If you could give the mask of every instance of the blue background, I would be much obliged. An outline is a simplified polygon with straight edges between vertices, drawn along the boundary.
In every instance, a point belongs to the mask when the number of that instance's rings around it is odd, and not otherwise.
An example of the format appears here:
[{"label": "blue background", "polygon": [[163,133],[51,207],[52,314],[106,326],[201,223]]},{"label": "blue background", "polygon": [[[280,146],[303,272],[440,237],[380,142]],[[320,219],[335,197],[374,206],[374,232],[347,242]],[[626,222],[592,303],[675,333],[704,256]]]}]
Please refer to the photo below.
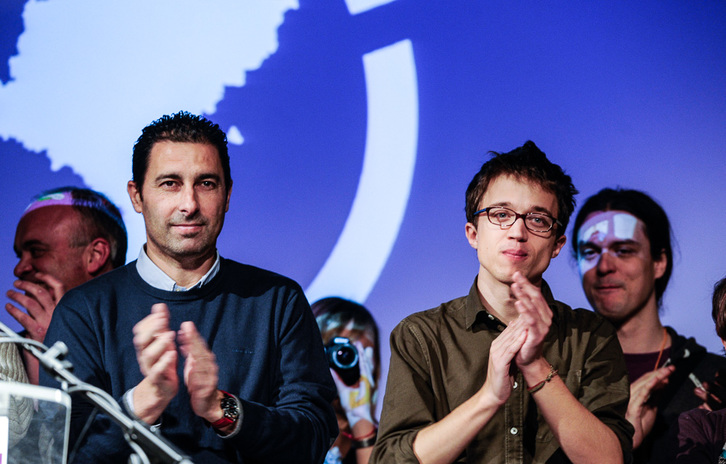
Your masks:
[{"label": "blue background", "polygon": [[[384,338],[383,360],[388,360],[387,335],[396,323],[408,314],[466,294],[477,272],[477,261],[464,236],[464,190],[490,150],[508,151],[531,139],[570,174],[580,192],[579,203],[606,185],[645,190],[662,204],[671,218],[678,247],[674,273],[664,300],[663,321],[718,352],[722,352],[710,318],[711,286],[726,274],[726,166],[726,3],[720,1],[564,2],[495,2],[398,0],[352,16],[342,0],[301,0],[299,9],[288,12],[278,32],[279,48],[259,69],[247,73],[244,87],[227,87],[214,113],[206,115],[223,127],[237,126],[244,135],[244,144],[230,146],[234,187],[231,207],[218,245],[222,255],[287,274],[307,287],[323,265],[342,230],[356,193],[365,146],[367,100],[362,55],[403,40],[411,40],[416,69],[419,111],[417,158],[407,209],[394,247],[370,295],[363,302],[377,316]],[[0,139],[0,160],[5,175],[1,195],[3,226],[0,230],[0,280],[9,290],[16,261],[12,248],[15,226],[30,198],[43,189],[69,184],[85,185],[85,180],[69,166],[53,171],[47,154],[8,137]],[[13,80],[9,60],[24,29],[22,12],[26,2],[4,0],[0,6],[0,80],[4,86]],[[568,246],[544,274],[557,298],[573,306],[588,307]],[[92,188],[123,188],[130,177],[132,138],[127,143],[128,172],[109,172],[107,182]],[[0,319],[17,329],[17,324],[3,311]],[[127,213],[132,211],[129,200],[119,205]],[[139,249],[129,249],[128,260],[135,259]],[[208,43],[203,53],[214,53]]]}]

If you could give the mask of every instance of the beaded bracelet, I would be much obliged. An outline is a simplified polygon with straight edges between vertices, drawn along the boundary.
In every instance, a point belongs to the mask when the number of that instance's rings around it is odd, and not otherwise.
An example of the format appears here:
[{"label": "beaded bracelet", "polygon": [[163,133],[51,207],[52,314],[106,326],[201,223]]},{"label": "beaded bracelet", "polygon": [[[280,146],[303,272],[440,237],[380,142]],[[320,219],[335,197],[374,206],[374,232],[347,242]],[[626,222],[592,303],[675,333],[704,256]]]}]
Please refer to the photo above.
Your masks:
[{"label": "beaded bracelet", "polygon": [[553,367],[555,366],[550,365],[550,370],[546,378],[533,386],[527,388],[527,391],[532,394],[538,391],[544,387],[546,383],[550,382],[554,376],[558,373],[558,370]]}]

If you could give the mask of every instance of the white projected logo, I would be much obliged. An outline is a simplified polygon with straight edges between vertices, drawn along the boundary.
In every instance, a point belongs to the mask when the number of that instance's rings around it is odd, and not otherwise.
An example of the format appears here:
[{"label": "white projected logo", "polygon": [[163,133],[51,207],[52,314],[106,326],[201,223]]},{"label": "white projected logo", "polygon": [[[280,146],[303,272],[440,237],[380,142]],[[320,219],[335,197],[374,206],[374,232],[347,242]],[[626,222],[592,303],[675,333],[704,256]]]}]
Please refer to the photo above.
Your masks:
[{"label": "white projected logo", "polygon": [[[0,87],[0,138],[19,140],[27,149],[38,152],[46,150],[54,169],[70,165],[90,187],[104,192],[123,209],[129,233],[129,256],[133,258],[144,241],[142,218],[130,210],[124,184],[130,176],[130,146],[144,126],[157,117],[183,109],[197,113],[213,114],[225,88],[245,86],[245,73],[256,69],[279,48],[277,33],[287,11],[300,8],[297,0],[207,1],[176,0],[105,2],[82,0],[49,1],[29,0],[23,13],[24,31],[18,41],[18,55],[10,59],[11,82]],[[329,257],[308,290],[310,300],[335,293],[364,302],[373,287],[390,254],[406,209],[415,162],[418,125],[417,85],[411,42],[401,41],[363,56],[368,104],[368,115],[365,157],[356,195],[344,229]],[[355,16],[392,0],[347,0],[348,11]],[[243,143],[242,135],[235,126],[228,129],[230,142]]]}]

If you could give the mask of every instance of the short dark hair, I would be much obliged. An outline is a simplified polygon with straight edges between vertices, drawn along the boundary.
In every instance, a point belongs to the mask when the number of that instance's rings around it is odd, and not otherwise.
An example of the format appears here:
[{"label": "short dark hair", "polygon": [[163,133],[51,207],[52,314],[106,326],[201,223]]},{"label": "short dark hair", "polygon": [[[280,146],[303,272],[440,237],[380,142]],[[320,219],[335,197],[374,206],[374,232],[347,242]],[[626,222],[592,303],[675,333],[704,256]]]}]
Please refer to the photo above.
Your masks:
[{"label": "short dark hair", "polygon": [[671,228],[669,220],[664,210],[655,200],[645,193],[637,190],[617,188],[604,188],[586,200],[576,217],[573,228],[572,247],[574,255],[577,258],[578,250],[577,238],[579,230],[587,217],[593,212],[604,211],[625,211],[638,219],[645,225],[645,232],[650,242],[650,249],[651,257],[656,261],[663,251],[666,255],[667,263],[663,276],[656,280],[655,285],[656,300],[659,307],[661,306],[662,298],[668,284],[673,268],[673,250],[671,238]]},{"label": "short dark hair", "polygon": [[209,144],[215,147],[220,158],[224,174],[225,189],[229,191],[232,183],[226,135],[219,126],[202,116],[192,114],[183,110],[171,115],[165,115],[154,121],[143,129],[133,148],[132,169],[133,180],[136,184],[140,194],[148,167],[150,151],[157,142],[168,141],[182,143],[194,143]]},{"label": "short dark hair", "polygon": [[545,190],[553,193],[557,199],[558,208],[557,219],[563,225],[556,228],[556,237],[564,235],[570,217],[575,207],[575,201],[574,196],[578,193],[572,182],[571,177],[565,173],[561,167],[549,161],[544,153],[531,141],[527,141],[524,145],[507,153],[489,152],[493,157],[484,163],[467,188],[465,210],[467,221],[475,225],[475,218],[474,214],[479,208],[479,204],[491,181],[503,175],[507,175],[536,182]]},{"label": "short dark hair", "polygon": [[71,246],[78,246],[87,244],[99,237],[106,239],[110,246],[110,259],[112,267],[116,268],[125,264],[127,249],[127,233],[123,219],[119,210],[106,196],[99,192],[86,188],[67,186],[47,190],[36,196],[26,211],[40,207],[47,201],[50,207],[59,195],[70,195],[72,199],[70,206],[78,213],[81,220],[80,226],[69,239]]},{"label": "short dark hair", "polygon": [[726,278],[723,278],[714,285],[712,301],[712,317],[715,323],[717,333],[722,340],[726,340]]}]

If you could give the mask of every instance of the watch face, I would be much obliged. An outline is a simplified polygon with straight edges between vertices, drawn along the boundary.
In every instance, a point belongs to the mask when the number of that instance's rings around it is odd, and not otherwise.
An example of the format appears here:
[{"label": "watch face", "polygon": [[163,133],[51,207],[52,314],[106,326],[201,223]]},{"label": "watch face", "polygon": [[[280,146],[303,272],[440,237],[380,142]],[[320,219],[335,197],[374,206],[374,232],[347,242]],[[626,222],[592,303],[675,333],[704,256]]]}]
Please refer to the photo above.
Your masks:
[{"label": "watch face", "polygon": [[232,396],[226,396],[221,400],[220,405],[224,413],[224,417],[235,420],[239,417],[239,409],[236,401]]}]

